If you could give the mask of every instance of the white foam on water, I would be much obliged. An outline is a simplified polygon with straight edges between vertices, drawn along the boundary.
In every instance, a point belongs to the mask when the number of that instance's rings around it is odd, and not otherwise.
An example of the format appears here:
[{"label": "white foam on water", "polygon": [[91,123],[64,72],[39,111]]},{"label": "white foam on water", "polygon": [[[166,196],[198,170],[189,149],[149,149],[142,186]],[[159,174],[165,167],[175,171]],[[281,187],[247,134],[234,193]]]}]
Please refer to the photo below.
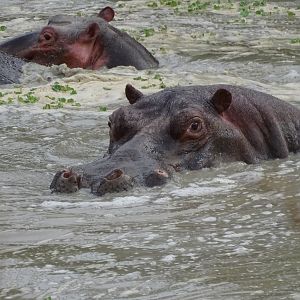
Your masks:
[{"label": "white foam on water", "polygon": [[181,188],[173,191],[170,193],[172,196],[184,197],[195,196],[203,196],[218,193],[224,192],[224,187],[208,187],[198,186],[195,184],[190,184],[190,186],[185,188]]},{"label": "white foam on water", "polygon": [[167,255],[162,258],[161,261],[168,263],[170,263],[175,260],[176,256],[172,254],[168,255]]},{"label": "white foam on water", "polygon": [[141,197],[133,196],[127,196],[123,197],[117,197],[112,200],[114,201],[82,201],[78,202],[58,201],[45,201],[41,203],[41,206],[45,208],[53,209],[60,208],[107,208],[122,207],[139,206],[144,204],[150,200],[150,196],[139,196]]}]

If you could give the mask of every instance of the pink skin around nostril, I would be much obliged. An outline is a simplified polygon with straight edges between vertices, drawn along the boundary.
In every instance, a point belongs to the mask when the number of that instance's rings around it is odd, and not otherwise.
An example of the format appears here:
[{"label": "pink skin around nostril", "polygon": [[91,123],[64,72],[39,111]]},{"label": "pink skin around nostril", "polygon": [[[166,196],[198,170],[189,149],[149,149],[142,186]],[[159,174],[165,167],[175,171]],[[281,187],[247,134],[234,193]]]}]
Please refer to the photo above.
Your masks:
[{"label": "pink skin around nostril", "polygon": [[118,169],[116,169],[114,170],[107,175],[105,177],[106,180],[115,180],[119,178],[124,174],[122,170]]},{"label": "pink skin around nostril", "polygon": [[64,171],[62,175],[64,178],[69,178],[71,174],[71,172],[65,171]]},{"label": "pink skin around nostril", "polygon": [[50,28],[45,28],[41,33],[40,35],[39,42],[50,42],[54,40],[55,40],[55,32]]},{"label": "pink skin around nostril", "polygon": [[154,170],[155,173],[161,177],[163,177],[168,178],[169,176],[167,172],[163,170],[159,169]]},{"label": "pink skin around nostril", "polygon": [[44,39],[48,41],[49,40],[52,38],[52,35],[46,32],[45,34],[44,32]]}]

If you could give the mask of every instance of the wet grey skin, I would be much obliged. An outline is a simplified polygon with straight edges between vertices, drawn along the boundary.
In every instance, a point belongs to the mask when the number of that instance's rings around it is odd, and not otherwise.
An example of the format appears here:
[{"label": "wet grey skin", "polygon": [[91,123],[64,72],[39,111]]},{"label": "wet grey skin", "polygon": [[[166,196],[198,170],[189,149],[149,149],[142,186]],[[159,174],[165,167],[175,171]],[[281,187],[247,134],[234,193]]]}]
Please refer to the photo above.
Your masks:
[{"label": "wet grey skin", "polygon": [[18,57],[18,54],[25,50],[26,50],[31,47],[38,41],[40,31],[36,31],[34,32],[30,32],[8,40],[0,44],[0,51],[10,54],[11,56],[15,56]]},{"label": "wet grey skin", "polygon": [[[130,105],[122,107],[113,112],[109,118],[108,125],[110,129],[110,142],[105,157],[84,165],[77,166],[57,173],[52,181],[51,190],[58,192],[66,192],[76,191],[82,187],[91,188],[91,192],[97,195],[128,190],[134,186],[145,186],[152,187],[165,184],[172,176],[175,171],[186,170],[195,170],[215,166],[222,162],[242,161],[248,164],[257,163],[262,160],[288,157],[290,152],[300,152],[300,110],[290,104],[270,95],[242,87],[226,85],[194,86],[169,88],[154,94],[146,96],[130,85],[126,85],[125,93]],[[62,182],[66,182],[71,176],[73,180],[68,182],[69,188],[62,188]]]},{"label": "wet grey skin", "polygon": [[25,63],[24,61],[18,58],[12,56],[0,51],[0,67],[1,65],[0,72],[0,85],[8,84],[19,83],[20,78],[22,75],[22,68]]},{"label": "wet grey skin", "polygon": [[70,68],[80,67],[86,69],[98,69],[104,66],[111,68],[118,66],[133,66],[137,69],[145,69],[158,67],[158,62],[146,48],[126,33],[119,30],[109,24],[114,18],[114,10],[108,6],[101,10],[97,16],[89,17],[58,15],[49,19],[48,25],[40,30],[20,36],[16,38],[0,44],[0,51],[2,51],[28,61],[48,66],[61,64],[65,63]]}]

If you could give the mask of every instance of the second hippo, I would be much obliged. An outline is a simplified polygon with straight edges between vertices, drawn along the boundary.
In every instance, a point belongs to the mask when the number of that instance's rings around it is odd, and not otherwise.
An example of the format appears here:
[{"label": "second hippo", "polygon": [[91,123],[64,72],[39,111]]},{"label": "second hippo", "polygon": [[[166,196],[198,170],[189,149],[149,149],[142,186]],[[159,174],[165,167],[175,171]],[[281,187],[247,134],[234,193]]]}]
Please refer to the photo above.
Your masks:
[{"label": "second hippo", "polygon": [[242,87],[227,85],[194,86],[169,88],[154,94],[146,96],[130,85],[127,84],[125,92],[130,104],[118,109],[109,117],[108,124],[110,131],[110,141],[106,156],[88,164],[65,169],[56,173],[50,187],[52,191],[61,192],[74,192],[83,187],[91,188],[93,194],[102,195],[108,192],[115,192],[129,189],[135,185],[154,186],[161,185],[167,182],[173,172],[185,169],[193,170],[216,166],[222,162],[242,161],[248,164],[257,163],[262,160],[288,157],[290,152],[296,153],[300,151],[300,110],[294,106],[270,95]]},{"label": "second hippo", "polygon": [[56,65],[65,63],[70,68],[98,69],[104,66],[110,68],[118,66],[133,66],[137,69],[145,69],[158,67],[158,62],[147,49],[126,33],[119,30],[109,24],[114,17],[114,10],[109,7],[104,7],[96,17],[86,17],[59,15],[52,17],[49,21],[48,25],[41,30],[26,34],[16,38],[0,44],[0,50],[7,53],[29,61],[48,66],[55,64]]}]

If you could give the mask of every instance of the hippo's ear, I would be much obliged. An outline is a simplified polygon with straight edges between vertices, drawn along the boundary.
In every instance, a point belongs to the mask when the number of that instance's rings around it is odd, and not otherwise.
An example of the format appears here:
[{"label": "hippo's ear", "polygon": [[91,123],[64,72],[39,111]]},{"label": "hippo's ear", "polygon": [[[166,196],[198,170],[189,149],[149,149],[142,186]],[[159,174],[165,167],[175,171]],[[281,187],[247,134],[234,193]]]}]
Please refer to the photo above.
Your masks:
[{"label": "hippo's ear", "polygon": [[108,6],[104,8],[98,13],[98,17],[102,18],[103,19],[108,22],[112,21],[115,15],[115,13],[113,9],[110,7]]},{"label": "hippo's ear", "polygon": [[232,100],[232,96],[230,92],[228,90],[224,89],[220,89],[216,91],[211,99],[211,103],[212,103],[219,114],[223,113],[225,111],[229,108],[230,105]]},{"label": "hippo's ear", "polygon": [[84,41],[86,41],[95,40],[97,37],[100,31],[99,25],[96,23],[93,23],[89,24],[85,31],[80,34],[80,39]]},{"label": "hippo's ear", "polygon": [[130,84],[127,84],[125,89],[125,93],[127,98],[128,99],[130,104],[133,104],[137,102],[143,95],[143,93],[136,89]]}]

